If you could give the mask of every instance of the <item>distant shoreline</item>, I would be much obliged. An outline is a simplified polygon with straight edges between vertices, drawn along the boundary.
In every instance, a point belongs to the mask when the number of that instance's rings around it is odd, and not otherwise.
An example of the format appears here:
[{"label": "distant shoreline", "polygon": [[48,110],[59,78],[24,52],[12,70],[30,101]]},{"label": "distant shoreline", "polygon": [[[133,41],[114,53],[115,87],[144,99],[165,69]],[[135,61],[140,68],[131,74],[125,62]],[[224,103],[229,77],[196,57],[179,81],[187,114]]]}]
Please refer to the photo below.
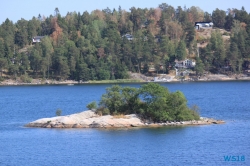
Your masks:
[{"label": "distant shoreline", "polygon": [[197,78],[195,79],[191,77],[188,79],[177,79],[175,78],[167,80],[165,79],[160,79],[156,81],[152,81],[154,77],[147,77],[147,80],[141,79],[127,79],[107,80],[92,80],[84,82],[82,82],[71,80],[65,80],[63,81],[51,80],[33,79],[31,83],[25,83],[19,80],[14,80],[10,79],[0,82],[0,86],[4,86],[23,85],[63,85],[92,84],[106,84],[111,83],[109,84],[116,83],[139,83],[156,82],[160,83],[183,82],[201,82],[224,81],[250,81],[250,77],[246,76],[242,76],[236,75],[233,77],[229,77],[225,75],[219,74],[212,74],[214,75],[209,75],[205,77]]},{"label": "distant shoreline", "polygon": [[[68,86],[74,85],[95,84],[107,84],[124,83],[149,83],[146,81],[136,81],[130,80],[132,81],[125,81],[127,82],[121,81],[101,81],[89,82],[85,82],[81,83],[73,81],[69,83],[64,82],[60,82],[44,83],[10,83],[0,83],[0,86],[25,86],[30,85],[34,86],[38,85],[70,85]],[[199,80],[193,81],[185,80],[167,81],[158,81],[154,83],[174,83],[193,82],[222,82],[239,81],[250,81],[250,77],[249,79],[237,79],[219,80]],[[152,81],[150,82],[155,82],[153,81]]]}]

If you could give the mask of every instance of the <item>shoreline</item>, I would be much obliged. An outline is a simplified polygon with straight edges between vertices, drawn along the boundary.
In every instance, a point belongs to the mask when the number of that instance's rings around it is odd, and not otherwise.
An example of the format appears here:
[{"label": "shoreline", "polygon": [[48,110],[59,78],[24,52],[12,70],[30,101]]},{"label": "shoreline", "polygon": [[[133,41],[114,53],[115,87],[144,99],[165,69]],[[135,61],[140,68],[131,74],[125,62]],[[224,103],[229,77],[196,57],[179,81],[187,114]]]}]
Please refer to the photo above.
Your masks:
[{"label": "shoreline", "polygon": [[188,82],[219,82],[236,81],[250,81],[250,76],[249,78],[241,79],[212,79],[204,80],[206,79],[194,80],[181,80],[163,81],[141,81],[131,79],[130,81],[124,81],[120,80],[112,81],[96,81],[84,82],[78,83],[80,82],[72,80],[60,81],[52,81],[49,83],[25,83],[17,82],[1,83],[0,81],[0,86],[18,86],[35,85],[33,86],[40,85],[75,85],[92,84],[104,84],[121,83],[146,83],[150,82],[161,83],[176,83],[181,82],[179,83]]},{"label": "shoreline", "polygon": [[68,86],[76,85],[93,84],[106,84],[123,83],[147,83],[151,82],[160,83],[181,83],[186,82],[184,83],[201,82],[221,82],[238,81],[250,81],[250,78],[246,79],[236,79],[216,80],[217,79],[209,80],[202,80],[204,79],[192,81],[188,80],[182,80],[164,81],[139,81],[135,80],[127,81],[110,81],[104,82],[100,81],[88,82],[84,82],[80,83],[76,81],[71,80],[67,80],[67,82],[61,82],[43,83],[15,83],[17,82],[9,83],[0,83],[0,87],[3,86],[25,86],[30,85],[34,86],[45,85],[70,85]]},{"label": "shoreline", "polygon": [[84,81],[66,80],[60,81],[52,79],[44,79],[40,78],[34,79],[29,83],[26,83],[20,80],[19,78],[15,80],[11,79],[7,79],[3,81],[0,81],[0,86],[8,86],[29,85],[71,85],[92,84],[106,84],[125,83],[146,83],[150,82],[163,83],[194,82],[210,82],[217,81],[221,82],[228,81],[250,81],[250,76],[249,76],[245,74],[236,74],[229,76],[222,74],[208,74],[201,77],[196,76],[182,77],[176,78],[175,76],[167,74],[158,74],[157,77],[150,76],[146,76],[139,73],[130,73],[130,79],[126,79],[106,80],[91,80],[83,82]]},{"label": "shoreline", "polygon": [[211,118],[207,118],[201,117],[200,120],[184,121],[177,122],[175,121],[160,123],[155,123],[148,121],[143,121],[136,116],[135,114],[125,115],[121,118],[117,118],[114,116],[109,115],[101,116],[97,115],[94,111],[89,110],[78,113],[64,116],[60,116],[48,118],[44,118],[36,120],[25,125],[25,127],[40,128],[122,128],[145,127],[153,127],[176,126],[191,126],[204,125],[219,124],[223,124],[226,122],[222,120],[216,120]]}]

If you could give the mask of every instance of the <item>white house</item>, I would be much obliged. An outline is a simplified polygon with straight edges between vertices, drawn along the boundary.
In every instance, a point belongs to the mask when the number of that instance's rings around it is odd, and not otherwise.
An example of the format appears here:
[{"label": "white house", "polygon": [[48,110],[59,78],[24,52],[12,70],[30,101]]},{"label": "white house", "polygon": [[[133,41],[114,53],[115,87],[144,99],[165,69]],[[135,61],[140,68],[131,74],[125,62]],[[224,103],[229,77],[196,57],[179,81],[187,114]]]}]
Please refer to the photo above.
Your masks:
[{"label": "white house", "polygon": [[134,36],[130,34],[126,34],[122,36],[124,38],[125,37],[130,41],[134,39],[133,37]]},{"label": "white house", "polygon": [[41,42],[41,39],[45,37],[43,36],[36,36],[32,38],[32,42],[34,43]]},{"label": "white house", "polygon": [[195,67],[196,63],[193,59],[186,59],[181,61],[175,60],[175,67],[178,68],[191,68]]},{"label": "white house", "polygon": [[213,23],[211,22],[195,22],[195,27],[198,31],[200,28],[212,28],[213,27]]}]

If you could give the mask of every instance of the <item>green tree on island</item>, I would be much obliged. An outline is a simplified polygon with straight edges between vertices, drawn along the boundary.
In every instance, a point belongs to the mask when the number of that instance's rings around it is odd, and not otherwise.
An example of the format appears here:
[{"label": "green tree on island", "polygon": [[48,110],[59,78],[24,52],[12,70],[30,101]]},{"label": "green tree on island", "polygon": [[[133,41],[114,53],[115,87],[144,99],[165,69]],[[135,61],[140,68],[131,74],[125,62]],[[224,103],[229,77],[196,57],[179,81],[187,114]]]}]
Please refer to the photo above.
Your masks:
[{"label": "green tree on island", "polygon": [[179,91],[173,93],[169,92],[167,88],[155,83],[150,83],[142,85],[139,89],[131,87],[122,87],[118,85],[115,85],[106,89],[106,93],[102,95],[97,112],[103,114],[104,110],[109,112],[111,115],[122,114],[129,114],[134,113],[139,115],[143,119],[147,119],[151,120],[155,122],[174,121],[197,120],[200,118],[197,112],[197,108],[191,109],[187,107],[187,101],[183,93]]}]

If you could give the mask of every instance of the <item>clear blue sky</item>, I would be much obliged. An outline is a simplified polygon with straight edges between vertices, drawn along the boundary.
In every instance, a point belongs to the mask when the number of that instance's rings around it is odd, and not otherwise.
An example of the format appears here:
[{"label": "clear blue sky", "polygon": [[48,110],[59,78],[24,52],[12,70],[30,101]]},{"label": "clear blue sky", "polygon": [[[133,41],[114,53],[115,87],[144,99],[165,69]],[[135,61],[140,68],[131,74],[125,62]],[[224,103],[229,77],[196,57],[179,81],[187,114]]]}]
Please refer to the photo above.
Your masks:
[{"label": "clear blue sky", "polygon": [[54,10],[57,6],[62,16],[65,16],[67,12],[74,12],[74,11],[82,13],[87,10],[89,12],[90,12],[96,9],[104,9],[108,7],[111,9],[115,8],[118,9],[119,5],[124,9],[128,11],[130,7],[149,8],[153,8],[157,7],[160,3],[166,3],[176,8],[178,6],[182,6],[182,8],[185,4],[187,8],[194,6],[199,6],[202,10],[210,13],[217,8],[222,10],[226,10],[229,8],[234,8],[241,9],[242,6],[244,6],[246,11],[249,13],[250,7],[250,0],[164,0],[119,0],[1,0],[0,4],[1,8],[0,13],[0,24],[8,18],[15,23],[15,22],[23,18],[29,21],[33,16],[37,17],[39,13],[43,16],[49,16],[50,14],[54,15]]}]

